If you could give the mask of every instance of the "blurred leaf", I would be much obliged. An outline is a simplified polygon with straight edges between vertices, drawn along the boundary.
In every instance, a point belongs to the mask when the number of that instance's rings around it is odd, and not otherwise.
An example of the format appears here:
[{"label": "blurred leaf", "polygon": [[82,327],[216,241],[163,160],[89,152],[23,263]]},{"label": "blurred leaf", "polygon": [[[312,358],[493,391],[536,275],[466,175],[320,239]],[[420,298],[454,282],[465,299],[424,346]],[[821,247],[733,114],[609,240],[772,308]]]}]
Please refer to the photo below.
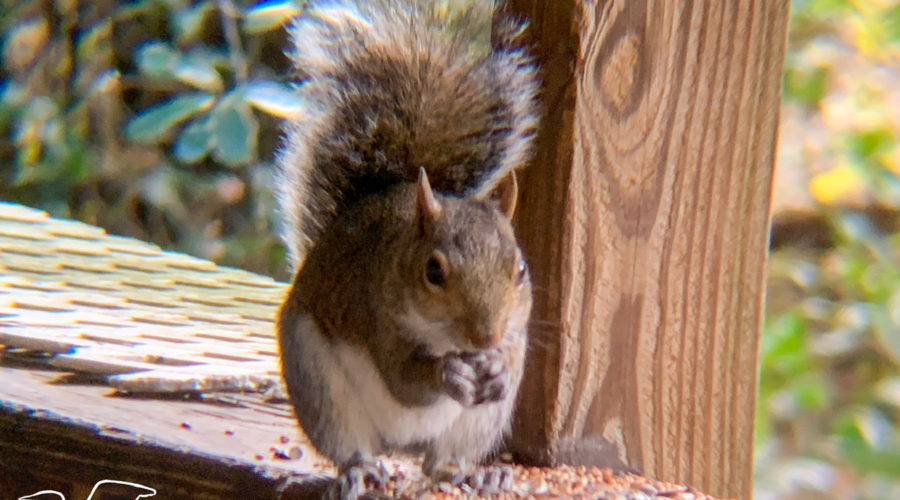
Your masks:
[{"label": "blurred leaf", "polygon": [[206,54],[197,51],[193,51],[179,59],[173,73],[176,78],[197,88],[214,92],[220,92],[223,88],[223,83],[220,75],[213,65],[215,61]]},{"label": "blurred leaf", "polygon": [[807,490],[826,492],[833,486],[837,475],[834,465],[818,459],[802,457],[794,457],[786,459],[778,459],[768,467],[766,480],[774,484],[770,486],[780,491]]},{"label": "blurred leaf", "polygon": [[785,93],[786,97],[797,101],[810,109],[815,108],[825,95],[828,73],[827,69],[819,67],[806,70],[802,69],[794,69],[789,67],[785,75]]},{"label": "blurred leaf", "polygon": [[119,7],[116,11],[115,20],[118,21],[129,20],[146,13],[158,10],[160,6],[158,0],[134,0],[136,1],[129,2]]},{"label": "blurred leaf", "polygon": [[792,262],[786,272],[793,282],[804,289],[808,289],[816,285],[820,278],[820,271],[818,267],[812,263],[807,261],[797,259]]},{"label": "blurred leaf", "polygon": [[812,296],[803,301],[800,309],[807,318],[812,320],[827,321],[832,317],[836,308],[835,303],[822,297]]},{"label": "blurred leaf", "polygon": [[841,165],[833,169],[817,175],[810,182],[809,191],[818,202],[828,205],[833,205],[850,200],[858,199],[864,193],[865,187],[864,179],[857,170],[847,165]]},{"label": "blurred leaf", "polygon": [[890,172],[900,177],[900,141],[897,141],[890,147],[880,154],[878,159],[885,168]]},{"label": "blurred leaf", "polygon": [[[853,211],[847,211],[836,215],[835,220],[838,229],[849,242],[862,242],[878,239],[878,231],[869,218],[864,214]],[[865,263],[861,263],[860,268],[854,278],[858,279],[866,266]]]},{"label": "blurred leaf", "polygon": [[260,2],[245,11],[244,17],[243,28],[247,33],[258,33],[271,30],[279,27],[289,19],[297,15],[301,12],[300,6],[294,0],[269,0]]},{"label": "blurred leaf", "polygon": [[799,407],[808,410],[821,410],[825,408],[829,402],[828,391],[823,379],[814,375],[803,377],[795,382],[792,390],[792,394]]},{"label": "blurred leaf", "polygon": [[8,80],[0,81],[0,103],[4,106],[21,106],[25,104],[28,96],[24,86],[10,79]]},{"label": "blurred leaf", "polygon": [[[139,187],[143,196],[157,208],[181,218],[187,217],[187,208],[185,202],[179,194],[179,188],[184,189],[187,184],[185,176],[168,164],[161,164],[156,167],[140,180]],[[189,187],[196,189],[193,185]]]},{"label": "blurred leaf", "polygon": [[184,129],[179,136],[174,148],[174,153],[177,159],[185,163],[194,163],[206,156],[213,144],[213,137],[208,118],[201,118],[193,122]]},{"label": "blurred leaf", "polygon": [[847,0],[794,0],[792,3],[792,14],[797,15],[805,15],[814,16],[821,19],[844,14],[848,11],[850,6]]},{"label": "blurred leaf", "polygon": [[110,69],[97,76],[97,78],[90,83],[90,86],[87,92],[88,96],[110,92],[114,92],[119,85],[121,76],[119,72],[114,69]]},{"label": "blurred leaf", "polygon": [[222,90],[223,86],[220,73],[214,67],[219,58],[210,51],[202,47],[194,49],[187,54],[183,54],[166,43],[158,42],[149,42],[139,50],[138,61],[142,72],[150,76],[161,78],[173,78],[203,90],[218,92]]},{"label": "blurred leaf", "polygon": [[889,27],[889,32],[888,34],[890,42],[894,44],[900,43],[900,3],[896,3],[893,7],[887,9],[887,12],[882,13],[883,22]]},{"label": "blurred leaf", "polygon": [[788,374],[801,371],[809,364],[805,348],[806,325],[804,318],[797,314],[785,314],[778,317],[767,326],[761,342],[762,346],[761,361],[764,368],[770,370],[779,370]]},{"label": "blurred leaf", "polygon": [[891,316],[898,313],[895,311],[892,315],[884,314],[877,317],[874,330],[877,341],[880,346],[889,357],[900,367],[900,326]]},{"label": "blurred leaf", "polygon": [[138,64],[142,72],[150,76],[159,77],[164,77],[171,76],[178,63],[180,58],[178,52],[165,42],[157,41],[148,42],[138,49],[137,58]]},{"label": "blurred leaf", "polygon": [[92,57],[96,57],[99,52],[111,50],[109,42],[112,32],[112,24],[107,20],[95,25],[85,32],[80,35],[77,40],[76,49],[78,58],[82,60]]},{"label": "blurred leaf", "polygon": [[[876,304],[881,304],[886,302],[897,287],[900,280],[900,269],[896,269],[891,267],[885,268],[878,262],[873,262],[866,270],[862,276],[860,282],[860,286],[864,293],[867,300]],[[883,242],[874,242],[870,247],[871,253],[877,258],[886,258],[885,252],[889,251],[884,244],[877,244]]]},{"label": "blurred leaf", "polygon": [[212,3],[206,1],[202,1],[190,7],[174,10],[173,15],[174,23],[177,29],[177,34],[178,38],[183,40],[197,37],[204,24],[206,17],[213,9]]},{"label": "blurred leaf", "polygon": [[894,209],[900,209],[900,176],[895,176],[894,178],[886,179],[883,185],[883,189],[877,194],[876,198],[880,204],[886,207]]},{"label": "blurred leaf", "polygon": [[897,448],[890,450],[875,450],[863,439],[848,437],[841,439],[841,456],[851,463],[862,472],[869,474],[875,473],[888,475],[895,478],[900,477],[900,452]]},{"label": "blurred leaf", "polygon": [[175,125],[196,114],[209,108],[215,100],[213,96],[207,94],[199,93],[179,96],[167,102],[143,111],[129,122],[125,131],[128,138],[134,142],[154,143],[162,139]]},{"label": "blurred leaf", "polygon": [[254,158],[258,129],[258,124],[250,109],[242,99],[239,92],[233,92],[221,101],[213,110],[210,115],[212,131],[214,138],[214,153],[216,157],[232,167],[248,164]]},{"label": "blurred leaf", "polygon": [[890,423],[881,412],[871,407],[867,407],[859,410],[855,415],[856,424],[864,440],[874,449],[884,450],[888,447],[892,438],[892,427]]},{"label": "blurred leaf", "polygon": [[838,328],[838,329],[820,334],[816,336],[811,344],[810,351],[818,356],[831,357],[835,357],[849,354],[861,348],[867,339],[859,330],[847,328]]},{"label": "blurred leaf", "polygon": [[19,148],[19,162],[26,165],[38,163],[44,149],[44,141],[48,124],[59,116],[59,106],[48,97],[41,96],[32,99],[23,106],[21,117],[18,121],[14,136],[14,142]]},{"label": "blurred leaf", "polygon": [[897,142],[892,131],[884,128],[879,128],[859,132],[850,137],[849,145],[853,153],[861,158],[866,158],[885,150]]},{"label": "blurred leaf", "polygon": [[245,100],[255,107],[265,112],[278,117],[285,118],[296,118],[300,116],[304,108],[302,100],[288,86],[268,81],[259,81],[250,83],[246,88],[245,95]]},{"label": "blurred leaf", "polygon": [[900,283],[897,283],[897,287],[894,294],[888,301],[887,305],[890,319],[892,324],[895,329],[900,330]]},{"label": "blurred leaf", "polygon": [[36,17],[28,20],[23,20],[13,25],[4,38],[2,45],[4,66],[9,65],[16,67],[21,67],[27,65],[36,58],[47,42],[49,37],[49,25],[43,17]]},{"label": "blurred leaf", "polygon": [[900,375],[895,375],[893,376],[881,381],[876,388],[876,394],[886,402],[894,406],[895,408],[900,409]]}]

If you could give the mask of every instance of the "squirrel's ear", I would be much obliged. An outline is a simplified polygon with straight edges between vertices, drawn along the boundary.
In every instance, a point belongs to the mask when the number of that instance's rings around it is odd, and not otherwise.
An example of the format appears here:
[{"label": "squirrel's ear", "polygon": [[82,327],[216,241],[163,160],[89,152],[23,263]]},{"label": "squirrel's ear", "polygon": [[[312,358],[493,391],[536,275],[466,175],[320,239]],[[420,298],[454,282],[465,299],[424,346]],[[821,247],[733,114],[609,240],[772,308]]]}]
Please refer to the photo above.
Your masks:
[{"label": "squirrel's ear", "polygon": [[424,229],[430,222],[435,220],[440,215],[442,208],[441,204],[436,198],[428,180],[427,174],[424,167],[420,167],[416,193],[416,207],[417,219],[420,229]]},{"label": "squirrel's ear", "polygon": [[508,175],[502,179],[495,190],[498,201],[498,207],[506,216],[510,220],[512,220],[516,208],[518,193],[518,187],[515,171],[510,171]]}]

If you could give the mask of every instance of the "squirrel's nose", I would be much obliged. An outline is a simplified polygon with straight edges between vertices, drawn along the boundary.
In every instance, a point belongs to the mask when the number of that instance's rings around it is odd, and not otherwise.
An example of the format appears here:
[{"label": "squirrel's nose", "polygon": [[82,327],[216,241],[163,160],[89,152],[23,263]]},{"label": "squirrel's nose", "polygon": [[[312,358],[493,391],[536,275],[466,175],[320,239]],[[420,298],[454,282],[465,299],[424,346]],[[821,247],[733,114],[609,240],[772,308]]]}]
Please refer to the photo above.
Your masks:
[{"label": "squirrel's nose", "polygon": [[467,340],[473,348],[480,349],[492,348],[497,346],[500,342],[502,335],[502,330],[492,325],[484,324],[475,324],[466,329],[465,336]]}]

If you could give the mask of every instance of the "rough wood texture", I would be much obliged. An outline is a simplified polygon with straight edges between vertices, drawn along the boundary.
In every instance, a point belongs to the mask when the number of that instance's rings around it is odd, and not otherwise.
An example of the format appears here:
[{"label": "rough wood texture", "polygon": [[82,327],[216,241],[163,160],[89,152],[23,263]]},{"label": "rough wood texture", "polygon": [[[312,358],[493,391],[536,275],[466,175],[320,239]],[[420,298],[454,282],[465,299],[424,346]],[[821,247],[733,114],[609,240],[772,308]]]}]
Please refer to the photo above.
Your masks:
[{"label": "rough wood texture", "polygon": [[[282,405],[255,404],[252,396],[216,403],[176,398],[165,400],[110,395],[106,387],[62,373],[8,359],[0,352],[0,492],[3,498],[16,498],[45,490],[56,490],[70,499],[87,499],[93,486],[100,480],[127,481],[157,490],[156,499],[322,499],[332,471],[330,464],[315,454],[303,437],[297,435],[295,422]],[[516,466],[513,490],[500,498],[585,498],[714,500],[693,488],[590,467],[530,468]],[[365,498],[436,499],[473,499],[472,490],[435,484],[422,478],[418,463],[396,457],[386,462],[392,476],[387,485]],[[107,484],[95,498],[135,499],[134,486],[115,492]]]},{"label": "rough wood texture", "polygon": [[788,0],[693,2],[512,0],[507,8],[532,20],[530,33],[544,77],[545,116],[536,159],[524,174],[517,226],[537,282],[531,356],[510,446],[521,458],[547,462],[588,463],[635,469],[653,477],[685,482],[719,495],[750,497],[758,337],[761,324],[771,184],[788,8]]},{"label": "rough wood texture", "polygon": [[[256,403],[249,397],[219,404],[179,398],[166,400],[112,396],[108,387],[89,380],[80,380],[65,372],[49,371],[40,365],[28,366],[0,355],[0,492],[10,499],[48,489],[59,491],[68,498],[83,499],[96,482],[105,479],[133,482],[157,489],[159,498],[273,498],[284,488],[288,477],[293,477],[292,490],[298,498],[321,498],[323,483],[316,479],[332,470],[330,464],[314,452],[304,437],[298,435],[295,423],[287,406]],[[283,454],[295,444],[303,454],[299,460],[289,460]]]}]

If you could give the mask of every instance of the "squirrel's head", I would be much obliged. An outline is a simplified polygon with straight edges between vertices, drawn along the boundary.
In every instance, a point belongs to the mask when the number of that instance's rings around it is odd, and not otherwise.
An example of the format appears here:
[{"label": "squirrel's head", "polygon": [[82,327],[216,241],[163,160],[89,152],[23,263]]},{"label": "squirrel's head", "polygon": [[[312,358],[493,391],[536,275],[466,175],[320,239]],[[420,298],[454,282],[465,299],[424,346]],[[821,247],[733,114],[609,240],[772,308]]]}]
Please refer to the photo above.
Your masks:
[{"label": "squirrel's head", "polygon": [[522,330],[531,306],[531,284],[526,262],[516,242],[510,221],[514,212],[517,190],[514,174],[510,174],[496,189],[496,198],[489,196],[484,199],[464,199],[440,195],[431,189],[425,170],[421,169],[415,189],[414,225],[413,240],[402,262],[403,272],[415,283],[405,289],[401,327],[436,354],[452,351],[469,351],[494,347],[500,344],[508,330]]}]

